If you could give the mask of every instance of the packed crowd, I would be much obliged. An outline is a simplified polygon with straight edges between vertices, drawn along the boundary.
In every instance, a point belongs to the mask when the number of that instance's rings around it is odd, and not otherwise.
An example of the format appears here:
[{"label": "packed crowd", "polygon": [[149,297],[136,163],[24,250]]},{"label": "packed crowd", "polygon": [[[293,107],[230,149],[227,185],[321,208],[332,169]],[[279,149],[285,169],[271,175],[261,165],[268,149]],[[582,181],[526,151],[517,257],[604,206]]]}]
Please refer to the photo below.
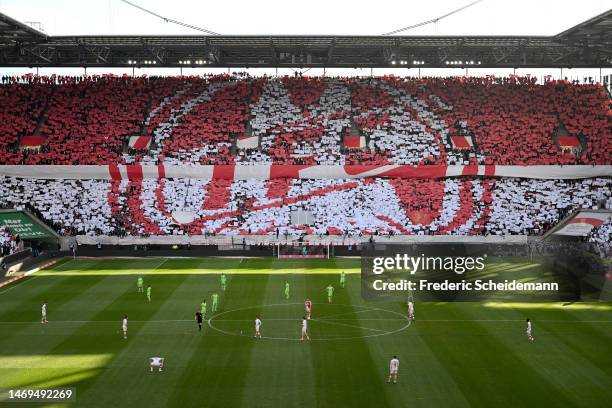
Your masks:
[{"label": "packed crowd", "polygon": [[[60,180],[46,180],[3,178],[0,183],[0,205],[21,208],[28,202],[46,222],[62,234],[113,235],[246,235],[302,234],[359,235],[541,235],[573,210],[581,208],[596,208],[603,203],[612,203],[612,180],[608,178],[576,180],[562,180],[451,178],[436,180],[404,179],[310,180],[291,179],[230,181],[224,180],[172,179],[132,181]],[[297,211],[306,211],[312,215],[313,222],[309,225],[291,223],[291,215]],[[609,226],[593,235],[593,239],[609,240]]]},{"label": "packed crowd", "polygon": [[12,235],[9,230],[0,226],[0,258],[10,255],[18,250],[20,241],[18,236]]},{"label": "packed crowd", "polygon": [[[148,163],[229,164],[233,163],[338,164],[482,164],[511,165],[558,164],[609,164],[612,160],[612,109],[603,87],[596,85],[580,85],[564,81],[550,81],[541,86],[528,78],[400,78],[396,77],[348,78],[269,77],[253,78],[242,73],[199,77],[141,77],[115,76],[6,78],[0,88],[0,162],[7,164],[69,164]],[[564,150],[555,141],[560,129],[581,141],[572,151]],[[149,136],[152,142],[145,148],[129,148],[131,136]],[[40,145],[26,150],[21,142],[28,136],[40,137]],[[344,142],[348,134],[365,141],[348,149]],[[244,149],[237,147],[237,140],[242,137],[254,138],[255,142]],[[466,144],[459,146],[453,143],[453,137],[462,137]]]},{"label": "packed crowd", "polygon": [[587,239],[587,241],[593,243],[596,247],[602,257],[607,257],[608,259],[612,259],[612,217],[611,217],[599,227],[593,230]]}]

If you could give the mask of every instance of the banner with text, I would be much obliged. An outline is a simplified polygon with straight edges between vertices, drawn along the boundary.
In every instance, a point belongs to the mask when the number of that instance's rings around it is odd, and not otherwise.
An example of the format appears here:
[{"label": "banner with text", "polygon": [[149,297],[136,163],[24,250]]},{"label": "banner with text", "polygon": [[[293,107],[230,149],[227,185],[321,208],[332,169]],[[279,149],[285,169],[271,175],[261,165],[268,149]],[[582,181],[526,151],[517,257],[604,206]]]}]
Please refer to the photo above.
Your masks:
[{"label": "banner with text", "polygon": [[22,239],[37,239],[48,238],[50,237],[49,233],[26,214],[18,211],[12,212],[0,212],[0,225],[8,229],[12,235],[18,235]]}]

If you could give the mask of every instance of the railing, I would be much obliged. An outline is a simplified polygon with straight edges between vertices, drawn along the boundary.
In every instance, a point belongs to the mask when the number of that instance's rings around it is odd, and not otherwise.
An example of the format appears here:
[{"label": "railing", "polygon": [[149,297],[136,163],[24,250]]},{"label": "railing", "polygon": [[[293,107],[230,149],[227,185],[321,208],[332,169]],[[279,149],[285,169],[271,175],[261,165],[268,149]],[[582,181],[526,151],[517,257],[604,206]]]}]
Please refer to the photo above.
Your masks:
[{"label": "railing", "polygon": [[285,236],[263,235],[227,236],[152,236],[144,237],[132,236],[126,237],[104,236],[92,236],[80,235],[75,238],[79,245],[188,245],[244,246],[271,245],[319,245],[346,246],[372,242],[378,244],[409,243],[479,243],[502,244],[522,244],[527,242],[528,237],[524,235],[500,236],[464,236],[442,235],[410,235],[374,236],[306,235],[302,236],[292,235]]}]

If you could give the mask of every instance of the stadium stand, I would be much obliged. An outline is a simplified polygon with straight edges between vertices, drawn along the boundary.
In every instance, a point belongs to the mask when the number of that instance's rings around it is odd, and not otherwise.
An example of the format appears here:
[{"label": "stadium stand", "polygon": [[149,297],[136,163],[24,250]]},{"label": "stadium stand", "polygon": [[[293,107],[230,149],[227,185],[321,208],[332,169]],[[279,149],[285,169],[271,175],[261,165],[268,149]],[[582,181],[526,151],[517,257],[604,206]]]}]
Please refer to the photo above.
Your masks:
[{"label": "stadium stand", "polygon": [[[295,236],[492,235],[499,236],[522,235],[540,236],[574,210],[596,207],[605,201],[612,208],[612,181],[606,172],[559,168],[568,165],[609,165],[612,161],[612,105],[602,86],[548,80],[539,85],[534,78],[495,78],[301,77],[252,77],[244,73],[188,77],[136,77],[107,75],[84,77],[3,77],[0,89],[0,165],[99,165],[82,177],[46,167],[44,180],[28,166],[0,178],[0,206],[29,209],[60,234],[121,237],[164,236]],[[588,238],[609,253],[610,222],[592,232]],[[312,215],[312,224],[292,224],[291,214],[302,210]],[[548,165],[547,169],[530,170],[532,165]],[[578,173],[585,179],[571,180]]]},{"label": "stadium stand", "polygon": [[0,133],[2,136],[0,139],[0,162],[5,163],[18,163],[22,161],[22,154],[20,148],[20,139],[26,136],[31,135],[35,132],[39,118],[45,106],[51,92],[52,88],[46,85],[38,83],[27,84],[17,83],[11,83],[0,86]]},{"label": "stadium stand", "polygon": [[10,255],[18,250],[18,244],[19,240],[18,237],[12,235],[8,229],[4,228],[0,228],[0,258],[6,256]]},{"label": "stadium stand", "polygon": [[[579,208],[593,208],[611,198],[612,180],[608,178],[576,180],[550,180],[499,178],[465,178],[425,179],[383,179],[379,178],[310,180],[306,179],[249,180],[156,179],[110,181],[94,180],[51,180],[4,178],[0,184],[0,205],[22,208],[26,202],[34,208],[34,212],[61,234],[74,235],[78,234],[123,236],[132,235],[200,235],[204,234],[235,235],[315,234],[328,235],[541,235],[566,215]],[[313,213],[313,225],[292,225],[290,214],[298,209]],[[187,221],[180,217],[182,213],[192,214]]]},{"label": "stadium stand", "polygon": [[612,258],[612,218],[611,218],[603,224],[598,228],[594,229],[588,238],[588,241],[593,243],[599,252],[600,256],[603,258]]},{"label": "stadium stand", "polygon": [[[388,77],[366,78],[251,78],[247,74],[214,76],[154,78],[121,76],[4,78],[0,91],[3,139],[0,143],[0,158],[4,164],[107,164],[129,163],[246,164],[278,163],[302,165],[325,164],[401,164],[406,165],[447,164],[536,165],[605,164],[612,162],[612,140],[611,103],[602,85],[580,85],[566,81],[550,81],[537,85],[535,78],[404,78]],[[237,143],[240,138],[249,138],[253,144],[243,150]],[[24,149],[22,138],[26,143],[41,143],[38,149]],[[357,145],[344,146],[345,136],[352,136]],[[146,137],[139,144],[129,143],[134,136]]]}]

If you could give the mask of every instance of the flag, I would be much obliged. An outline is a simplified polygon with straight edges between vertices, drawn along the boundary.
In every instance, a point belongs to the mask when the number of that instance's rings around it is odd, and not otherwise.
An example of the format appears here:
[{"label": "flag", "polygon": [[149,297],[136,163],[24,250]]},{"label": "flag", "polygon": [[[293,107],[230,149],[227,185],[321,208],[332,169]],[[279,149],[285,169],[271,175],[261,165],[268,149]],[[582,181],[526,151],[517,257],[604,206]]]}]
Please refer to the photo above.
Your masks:
[{"label": "flag", "polygon": [[36,149],[40,147],[40,146],[44,141],[44,136],[35,136],[29,135],[31,136],[23,136],[20,144],[21,148],[34,149]]},{"label": "flag", "polygon": [[258,142],[259,144],[258,137],[256,136],[239,136],[237,140],[237,148],[240,149],[254,149],[258,147]]},{"label": "flag", "polygon": [[129,147],[133,149],[142,150],[146,150],[149,148],[151,141],[151,136],[131,136],[129,140]]},{"label": "flag", "polygon": [[569,148],[578,147],[580,146],[580,142],[578,138],[572,135],[569,136],[559,136],[558,135],[557,140],[559,144],[562,148]]},{"label": "flag", "polygon": [[363,136],[352,136],[348,135],[344,137],[344,146],[349,149],[361,149],[365,147],[365,137]]},{"label": "flag", "polygon": [[453,148],[458,149],[471,149],[473,146],[472,138],[469,136],[450,136],[451,141],[453,145]]}]

